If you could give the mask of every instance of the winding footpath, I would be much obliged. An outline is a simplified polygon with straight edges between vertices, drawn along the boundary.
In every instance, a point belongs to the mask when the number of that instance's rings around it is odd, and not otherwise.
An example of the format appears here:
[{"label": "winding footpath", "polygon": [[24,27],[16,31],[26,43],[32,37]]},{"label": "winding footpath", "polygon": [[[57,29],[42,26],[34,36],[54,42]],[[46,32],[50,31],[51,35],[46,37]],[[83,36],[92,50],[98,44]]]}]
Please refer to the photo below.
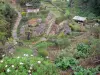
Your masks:
[{"label": "winding footpath", "polygon": [[15,23],[14,22],[14,26],[12,32],[12,36],[14,40],[18,40],[17,31],[19,24],[22,18],[22,17],[20,13],[17,9],[16,7],[13,7],[18,14],[18,16]]}]

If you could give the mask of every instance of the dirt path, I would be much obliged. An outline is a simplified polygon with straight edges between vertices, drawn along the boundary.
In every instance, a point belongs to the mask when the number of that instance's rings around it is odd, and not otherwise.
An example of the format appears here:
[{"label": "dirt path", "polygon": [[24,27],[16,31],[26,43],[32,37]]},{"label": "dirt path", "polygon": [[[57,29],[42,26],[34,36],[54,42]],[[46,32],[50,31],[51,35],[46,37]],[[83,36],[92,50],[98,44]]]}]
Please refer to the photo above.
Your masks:
[{"label": "dirt path", "polygon": [[20,13],[15,6],[13,7],[18,14],[18,16],[15,23],[14,22],[14,26],[12,32],[12,36],[14,40],[17,40],[18,39],[17,34],[17,29],[22,18],[22,17]]}]

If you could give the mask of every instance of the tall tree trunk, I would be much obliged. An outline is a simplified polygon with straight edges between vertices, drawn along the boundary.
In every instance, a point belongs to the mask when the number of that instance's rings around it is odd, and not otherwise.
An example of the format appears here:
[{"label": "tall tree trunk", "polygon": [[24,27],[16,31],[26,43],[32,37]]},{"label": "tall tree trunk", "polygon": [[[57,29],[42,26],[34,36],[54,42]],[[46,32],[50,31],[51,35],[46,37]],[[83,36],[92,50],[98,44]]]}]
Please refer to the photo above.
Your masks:
[{"label": "tall tree trunk", "polygon": [[72,4],[73,0],[69,0],[69,5],[67,6],[72,7]]}]

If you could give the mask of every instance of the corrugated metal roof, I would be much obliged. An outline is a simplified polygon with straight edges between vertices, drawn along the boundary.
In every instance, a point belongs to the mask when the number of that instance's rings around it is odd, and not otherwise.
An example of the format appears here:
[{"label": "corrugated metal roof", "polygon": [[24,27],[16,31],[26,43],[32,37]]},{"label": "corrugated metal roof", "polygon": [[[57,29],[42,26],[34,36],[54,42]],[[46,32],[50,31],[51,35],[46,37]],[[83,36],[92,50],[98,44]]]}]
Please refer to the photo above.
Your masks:
[{"label": "corrugated metal roof", "polygon": [[72,19],[79,21],[85,21],[86,19],[86,17],[76,16]]},{"label": "corrugated metal roof", "polygon": [[32,4],[30,3],[26,3],[26,6],[32,6]]}]

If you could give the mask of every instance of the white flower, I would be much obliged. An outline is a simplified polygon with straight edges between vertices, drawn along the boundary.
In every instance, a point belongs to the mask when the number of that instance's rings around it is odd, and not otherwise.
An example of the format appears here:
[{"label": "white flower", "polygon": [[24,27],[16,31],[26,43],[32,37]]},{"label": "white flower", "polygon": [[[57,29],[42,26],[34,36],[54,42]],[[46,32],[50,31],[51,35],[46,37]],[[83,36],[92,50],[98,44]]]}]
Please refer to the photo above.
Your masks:
[{"label": "white flower", "polygon": [[29,68],[32,69],[32,67]]},{"label": "white flower", "polygon": [[18,56],[17,58],[19,59],[21,57]]},{"label": "white flower", "polygon": [[62,51],[64,51],[63,48]]},{"label": "white flower", "polygon": [[28,74],[31,75],[33,74]]},{"label": "white flower", "polygon": [[13,69],[14,65],[12,65],[12,67]]},{"label": "white flower", "polygon": [[28,72],[30,73],[32,71],[29,70]]},{"label": "white flower", "polygon": [[23,55],[26,56],[26,54]]},{"label": "white flower", "polygon": [[48,59],[50,57],[47,56],[46,58]]},{"label": "white flower", "polygon": [[31,66],[32,68],[33,64],[31,64]]},{"label": "white flower", "polygon": [[67,0],[68,2],[70,1],[68,0]]},{"label": "white flower", "polygon": [[41,61],[38,61],[38,64],[41,64]]},{"label": "white flower", "polygon": [[20,65],[23,65],[25,63],[20,62]]},{"label": "white flower", "polygon": [[28,56],[28,54],[25,55]]},{"label": "white flower", "polygon": [[6,56],[4,55],[6,54],[2,55],[2,57]]},{"label": "white flower", "polygon": [[14,45],[18,44],[17,43],[17,41],[15,40],[13,40]]},{"label": "white flower", "polygon": [[13,54],[12,51],[11,54]]},{"label": "white flower", "polygon": [[11,51],[8,52],[11,53]]},{"label": "white flower", "polygon": [[2,64],[3,62],[3,60],[0,61]]},{"label": "white flower", "polygon": [[24,54],[24,56],[28,56],[28,54]]},{"label": "white flower", "polygon": [[7,67],[8,67],[8,65],[4,66]]},{"label": "white flower", "polygon": [[8,69],[7,68],[7,72],[10,72],[12,70]]},{"label": "white flower", "polygon": [[33,56],[32,54],[31,56]]}]

